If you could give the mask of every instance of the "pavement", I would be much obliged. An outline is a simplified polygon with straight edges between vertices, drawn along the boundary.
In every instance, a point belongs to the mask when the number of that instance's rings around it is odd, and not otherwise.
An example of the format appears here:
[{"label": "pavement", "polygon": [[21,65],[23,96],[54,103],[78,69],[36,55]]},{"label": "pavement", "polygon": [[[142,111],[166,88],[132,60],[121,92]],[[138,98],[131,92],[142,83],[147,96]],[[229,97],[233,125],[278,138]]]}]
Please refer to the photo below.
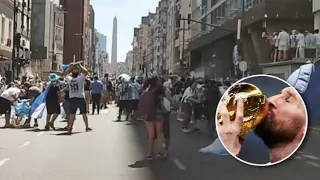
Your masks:
[{"label": "pavement", "polygon": [[[249,166],[238,161],[231,156],[209,156],[196,152],[201,148],[211,144],[213,140],[203,133],[190,133],[186,134],[180,131],[181,125],[172,118],[171,127],[172,144],[169,157],[165,160],[145,161],[144,157],[146,152],[146,134],[143,123],[132,126],[122,122],[116,122],[117,108],[113,107],[102,111],[100,115],[90,115],[89,119],[93,132],[85,132],[84,124],[80,116],[76,119],[74,133],[68,136],[62,131],[43,131],[35,129],[0,129],[0,180],[126,180],[175,180],[179,179],[190,180],[235,180],[268,180],[272,179],[293,180],[318,180],[320,175],[320,145],[319,141],[320,135],[310,131],[302,148],[289,159],[282,163],[268,168]],[[57,120],[56,127],[64,127],[65,123]],[[245,151],[245,155],[255,152],[255,147],[250,147],[251,151]],[[40,127],[44,127],[44,121],[40,120]],[[5,122],[0,117],[0,127]]]}]

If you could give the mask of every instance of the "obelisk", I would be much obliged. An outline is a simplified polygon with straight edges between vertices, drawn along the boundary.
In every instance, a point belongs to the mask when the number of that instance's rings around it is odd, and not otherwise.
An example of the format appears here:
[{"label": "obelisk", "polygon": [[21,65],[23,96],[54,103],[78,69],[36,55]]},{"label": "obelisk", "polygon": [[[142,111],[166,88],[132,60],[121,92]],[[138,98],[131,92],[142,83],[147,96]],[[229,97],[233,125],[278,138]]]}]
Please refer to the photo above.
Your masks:
[{"label": "obelisk", "polygon": [[113,20],[113,27],[112,42],[111,63],[111,73],[113,74],[117,72],[117,20],[116,15]]}]

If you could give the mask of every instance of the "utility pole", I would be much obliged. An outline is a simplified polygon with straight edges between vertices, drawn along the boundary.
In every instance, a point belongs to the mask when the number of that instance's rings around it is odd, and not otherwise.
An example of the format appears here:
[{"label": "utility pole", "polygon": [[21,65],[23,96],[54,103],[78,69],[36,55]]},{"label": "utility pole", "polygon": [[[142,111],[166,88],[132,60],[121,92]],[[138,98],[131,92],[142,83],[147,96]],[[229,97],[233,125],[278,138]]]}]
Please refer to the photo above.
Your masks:
[{"label": "utility pole", "polygon": [[[16,0],[14,0],[13,15],[13,36],[12,47],[12,51],[11,68],[12,73],[11,71],[12,82],[15,78],[15,68],[16,62],[15,60],[16,56],[15,58],[16,52],[16,40],[17,42],[16,38],[17,24],[16,10],[17,10],[16,8],[17,4]],[[18,53],[18,50],[17,51]]]}]

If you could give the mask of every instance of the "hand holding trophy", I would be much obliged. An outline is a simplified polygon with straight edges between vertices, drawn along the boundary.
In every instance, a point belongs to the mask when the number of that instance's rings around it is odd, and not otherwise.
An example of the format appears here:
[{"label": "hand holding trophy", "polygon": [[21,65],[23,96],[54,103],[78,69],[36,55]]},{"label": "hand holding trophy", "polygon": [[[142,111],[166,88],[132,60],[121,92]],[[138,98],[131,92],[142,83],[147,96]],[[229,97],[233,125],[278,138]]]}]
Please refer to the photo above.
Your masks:
[{"label": "hand holding trophy", "polygon": [[268,104],[267,99],[261,90],[257,87],[251,84],[247,83],[239,83],[227,91],[224,95],[220,103],[217,120],[218,120],[217,130],[223,143],[229,151],[236,155],[240,152],[241,147],[241,143],[245,140],[247,135],[248,135],[249,131],[254,130],[257,125],[264,119],[267,114],[268,110]]}]

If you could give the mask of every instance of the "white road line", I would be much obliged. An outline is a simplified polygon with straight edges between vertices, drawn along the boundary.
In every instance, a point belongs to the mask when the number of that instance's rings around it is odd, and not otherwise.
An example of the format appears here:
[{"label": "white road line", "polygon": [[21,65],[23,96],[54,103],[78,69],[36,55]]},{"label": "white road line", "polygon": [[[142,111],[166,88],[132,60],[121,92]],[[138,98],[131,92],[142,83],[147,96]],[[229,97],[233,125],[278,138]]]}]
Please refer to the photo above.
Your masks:
[{"label": "white road line", "polygon": [[19,147],[20,148],[27,146],[32,142],[30,141],[28,141],[26,142]]},{"label": "white road line", "polygon": [[181,170],[186,170],[185,166],[177,159],[173,159],[173,161],[177,167]]},{"label": "white road line", "polygon": [[306,163],[310,164],[316,167],[320,167],[320,165],[318,164],[313,162],[307,161]]},{"label": "white road line", "polygon": [[297,159],[300,159],[301,161],[302,157],[296,155],[292,156]]},{"label": "white road line", "polygon": [[312,155],[303,155],[304,157],[309,159],[316,160],[320,160],[320,158]]},{"label": "white road line", "polygon": [[10,158],[4,158],[4,159],[0,161],[0,167],[6,163],[6,162],[10,160]]},{"label": "white road line", "polygon": [[44,134],[44,132],[40,132],[36,135],[39,136],[40,136]]}]

